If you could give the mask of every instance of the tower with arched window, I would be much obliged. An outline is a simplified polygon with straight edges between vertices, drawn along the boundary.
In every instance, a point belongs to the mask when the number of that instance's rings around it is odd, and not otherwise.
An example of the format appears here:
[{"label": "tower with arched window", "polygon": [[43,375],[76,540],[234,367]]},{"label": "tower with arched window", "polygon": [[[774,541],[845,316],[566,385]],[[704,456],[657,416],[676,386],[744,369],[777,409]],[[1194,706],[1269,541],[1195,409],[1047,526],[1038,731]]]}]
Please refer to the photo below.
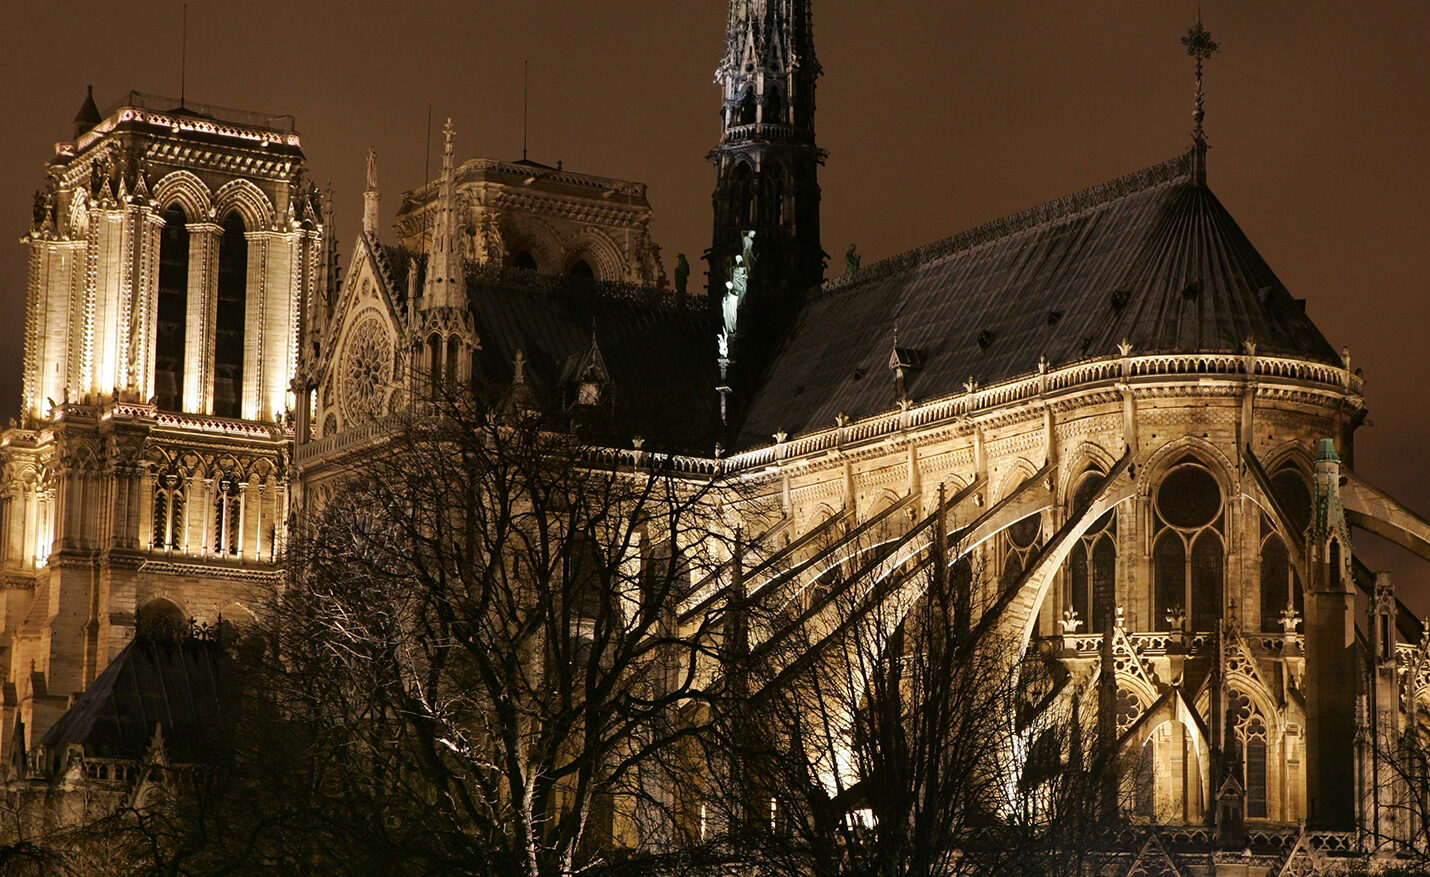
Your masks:
[{"label": "tower with arched window", "polygon": [[[69,694],[86,688],[130,639],[147,606],[160,599],[181,622],[212,623],[253,584],[273,577],[287,509],[286,461],[304,308],[325,284],[327,243],[321,198],[304,176],[304,154],[292,118],[206,106],[131,92],[103,113],[87,98],[73,138],[59,143],[48,165],[28,232],[29,280],[21,418],[5,435],[5,505],[0,519],[8,674],[16,693],[0,707],[0,750],[36,741],[63,710]],[[48,601],[48,612],[29,611],[36,598]]]}]

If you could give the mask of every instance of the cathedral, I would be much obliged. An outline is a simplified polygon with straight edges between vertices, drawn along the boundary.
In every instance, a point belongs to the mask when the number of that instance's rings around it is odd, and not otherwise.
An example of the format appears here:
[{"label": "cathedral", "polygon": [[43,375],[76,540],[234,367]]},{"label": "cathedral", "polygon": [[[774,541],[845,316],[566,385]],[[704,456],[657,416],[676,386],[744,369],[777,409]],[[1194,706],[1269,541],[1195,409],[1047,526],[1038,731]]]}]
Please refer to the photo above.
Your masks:
[{"label": "cathedral", "polygon": [[[159,744],[180,762],[206,723],[199,691],[213,675],[203,647],[166,661],[135,639],[146,627],[243,625],[253,591],[281,577],[286,528],[306,503],[321,503],[379,439],[384,421],[427,380],[507,387],[587,419],[589,439],[622,461],[653,449],[671,453],[692,477],[738,480],[770,498],[780,518],[748,522],[801,562],[767,589],[804,590],[855,546],[838,526],[902,521],[881,550],[894,557],[925,553],[935,517],[997,582],[976,604],[1023,647],[1043,650],[1083,682],[1114,666],[1117,740],[1140,760],[1128,820],[1176,830],[1126,858],[1119,873],[1159,873],[1146,858],[1179,855],[1185,873],[1318,873],[1320,857],[1376,853],[1414,834],[1376,745],[1424,729],[1430,702],[1430,638],[1396,596],[1392,576],[1366,568],[1353,552],[1355,530],[1376,533],[1430,560],[1430,523],[1356,473],[1355,432],[1366,419],[1363,375],[1317,328],[1213,192],[1200,103],[1188,151],[1106,182],[831,278],[821,242],[815,95],[819,74],[809,0],[732,0],[717,79],[722,99],[706,289],[689,289],[683,257],[671,284],[651,233],[646,185],[520,160],[458,159],[459,134],[446,125],[440,175],[402,198],[394,229],[379,228],[379,166],[370,153],[361,232],[340,257],[327,201],[310,182],[294,120],[130,92],[104,112],[90,95],[46,167],[25,238],[29,261],[22,409],[3,437],[0,759],[11,783],[128,782],[132,763]],[[1239,825],[1236,871],[1219,859],[1217,832]],[[1215,46],[1199,25],[1186,42],[1199,67]]]}]

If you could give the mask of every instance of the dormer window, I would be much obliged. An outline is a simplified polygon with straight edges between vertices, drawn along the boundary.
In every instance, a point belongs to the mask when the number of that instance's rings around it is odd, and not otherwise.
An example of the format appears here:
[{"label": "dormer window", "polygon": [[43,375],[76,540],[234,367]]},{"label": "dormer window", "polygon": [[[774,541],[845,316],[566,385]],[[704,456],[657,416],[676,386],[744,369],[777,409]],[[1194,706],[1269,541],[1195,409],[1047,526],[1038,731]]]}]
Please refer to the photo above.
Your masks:
[{"label": "dormer window", "polygon": [[590,366],[583,372],[577,388],[577,403],[582,406],[594,406],[600,404],[605,381],[604,376],[596,367]]}]

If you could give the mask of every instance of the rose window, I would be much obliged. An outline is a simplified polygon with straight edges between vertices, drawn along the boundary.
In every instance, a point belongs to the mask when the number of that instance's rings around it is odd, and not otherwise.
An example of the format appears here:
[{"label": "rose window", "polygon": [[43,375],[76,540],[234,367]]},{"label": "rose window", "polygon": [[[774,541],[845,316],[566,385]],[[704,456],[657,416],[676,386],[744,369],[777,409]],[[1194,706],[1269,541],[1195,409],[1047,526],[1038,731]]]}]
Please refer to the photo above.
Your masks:
[{"label": "rose window", "polygon": [[342,391],[341,396],[343,412],[348,421],[369,420],[381,413],[381,404],[391,378],[392,358],[392,345],[383,322],[374,314],[361,319],[350,333],[341,360]]}]

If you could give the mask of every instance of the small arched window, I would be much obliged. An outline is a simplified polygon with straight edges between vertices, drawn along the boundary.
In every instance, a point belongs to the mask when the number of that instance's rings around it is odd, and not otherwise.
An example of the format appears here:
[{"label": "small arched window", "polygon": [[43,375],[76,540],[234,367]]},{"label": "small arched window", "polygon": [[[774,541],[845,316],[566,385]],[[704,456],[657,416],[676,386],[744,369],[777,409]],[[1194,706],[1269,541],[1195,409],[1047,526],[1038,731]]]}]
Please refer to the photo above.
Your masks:
[{"label": "small arched window", "polygon": [[785,105],[780,89],[771,86],[767,91],[765,102],[765,109],[763,117],[763,121],[767,123],[780,124],[786,123],[785,114]]},{"label": "small arched window", "polygon": [[154,499],[152,546],[156,549],[176,549],[181,547],[184,527],[185,491],[185,481],[178,473],[170,472],[156,476]]},{"label": "small arched window", "polygon": [[440,386],[443,375],[443,365],[442,361],[443,349],[443,342],[439,335],[434,334],[428,337],[427,348],[427,371],[431,385],[435,389]]},{"label": "small arched window", "polygon": [[236,418],[241,416],[244,362],[248,250],[244,222],[236,212],[231,212],[224,221],[219,253],[213,372],[213,410],[215,415]]},{"label": "small arched window", "polygon": [[145,603],[137,612],[137,634],[144,637],[171,640],[175,639],[182,635],[186,627],[182,611],[175,603],[162,598],[155,598]]},{"label": "small arched window", "polygon": [[750,125],[755,123],[757,119],[757,105],[752,91],[747,91],[740,103],[739,108],[738,125]]},{"label": "small arched window", "polygon": [[155,400],[160,409],[181,412],[183,405],[189,251],[190,244],[186,213],[177,203],[163,212],[164,226],[160,236],[160,256],[155,334]]},{"label": "small arched window", "polygon": [[1038,552],[1040,548],[1042,527],[1041,514],[1033,514],[1018,521],[1010,526],[1004,531],[1002,540],[1000,586],[1005,589],[1016,584],[1025,572],[1028,564]]},{"label": "small arched window", "polygon": [[237,478],[231,476],[216,482],[215,487],[213,514],[213,552],[225,556],[238,555],[243,537],[242,517],[244,503],[241,486]]},{"label": "small arched window", "polygon": [[[1304,590],[1290,557],[1289,550],[1278,529],[1268,515],[1262,514],[1260,523],[1261,539],[1260,582],[1261,628],[1263,632],[1284,632],[1283,615],[1289,607],[1299,616],[1304,614]],[[1288,518],[1287,524],[1294,532],[1303,533],[1310,521],[1312,499],[1305,478],[1293,464],[1287,463],[1271,479],[1272,487],[1279,505]]]},{"label": "small arched window", "polygon": [[[1106,633],[1110,619],[1114,618],[1116,602],[1115,584],[1116,576],[1116,525],[1115,512],[1109,511],[1095,521],[1073,547],[1067,565],[1069,588],[1068,602],[1083,622],[1082,631],[1095,633]],[[1069,511],[1070,520],[1079,517],[1095,500],[1096,487],[1103,474],[1096,469],[1088,469],[1078,482],[1073,494]]]},{"label": "small arched window", "polygon": [[1175,465],[1164,478],[1157,491],[1154,503],[1154,589],[1153,624],[1159,630],[1182,629],[1177,619],[1190,622],[1192,631],[1214,630],[1222,614],[1225,562],[1225,552],[1222,537],[1224,503],[1220,485],[1207,469],[1189,457]]},{"label": "small arched window", "polygon": [[460,351],[461,343],[458,337],[454,335],[448,338],[446,354],[446,381],[448,386],[454,388],[458,385],[460,378],[459,372],[461,361]]}]

